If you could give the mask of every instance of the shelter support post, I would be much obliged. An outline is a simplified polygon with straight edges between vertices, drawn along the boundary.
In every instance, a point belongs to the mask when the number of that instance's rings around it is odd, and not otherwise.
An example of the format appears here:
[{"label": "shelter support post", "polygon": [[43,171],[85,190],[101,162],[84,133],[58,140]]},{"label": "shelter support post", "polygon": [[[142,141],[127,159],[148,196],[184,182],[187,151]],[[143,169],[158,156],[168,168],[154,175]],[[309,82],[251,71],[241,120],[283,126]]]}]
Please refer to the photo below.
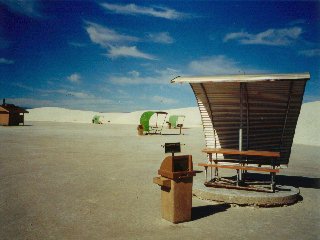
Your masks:
[{"label": "shelter support post", "polygon": [[207,182],[208,181],[207,178],[207,172],[208,168],[209,167],[205,166],[205,181]]},{"label": "shelter support post", "polygon": [[[211,166],[210,171],[210,180],[217,179],[219,178],[218,169],[218,167],[216,167],[214,168],[214,172],[213,174],[213,169]],[[217,154],[215,154],[215,159],[213,159],[212,154],[207,154],[208,158],[208,164],[212,165],[213,163],[216,164],[218,163],[217,158]],[[208,177],[208,167],[205,167],[205,177],[207,183]]]},{"label": "shelter support post", "polygon": [[[276,183],[275,180],[275,172],[270,172],[271,176],[271,188],[272,192],[275,192]],[[275,169],[275,159],[273,158],[272,157],[271,162],[272,168]]]},{"label": "shelter support post", "polygon": [[[239,135],[239,151],[241,151],[243,150],[242,146],[243,138],[243,83],[240,83],[240,118]],[[239,182],[243,181],[243,171],[241,170],[237,170],[237,185],[239,185]],[[240,164],[242,164],[242,157],[241,155],[239,156]]]},{"label": "shelter support post", "polygon": [[[209,162],[211,165],[213,161],[212,157],[212,154],[209,154]],[[214,169],[210,168],[210,179],[214,178],[213,177],[213,170]]]},{"label": "shelter support post", "polygon": [[276,187],[275,180],[275,173],[273,172],[269,173],[271,174],[271,188],[272,192],[275,192],[275,185]]},{"label": "shelter support post", "polygon": [[240,128],[239,131],[239,151],[242,151],[242,128]]},{"label": "shelter support post", "polygon": [[[219,178],[218,168],[216,166],[215,171],[215,178]],[[217,152],[215,155],[215,159],[214,163],[217,164],[218,163],[217,158]]]},{"label": "shelter support post", "polygon": [[240,178],[240,174],[241,170],[240,172],[238,168],[237,170],[237,173],[236,178],[237,176],[236,181],[236,185],[239,186]]}]

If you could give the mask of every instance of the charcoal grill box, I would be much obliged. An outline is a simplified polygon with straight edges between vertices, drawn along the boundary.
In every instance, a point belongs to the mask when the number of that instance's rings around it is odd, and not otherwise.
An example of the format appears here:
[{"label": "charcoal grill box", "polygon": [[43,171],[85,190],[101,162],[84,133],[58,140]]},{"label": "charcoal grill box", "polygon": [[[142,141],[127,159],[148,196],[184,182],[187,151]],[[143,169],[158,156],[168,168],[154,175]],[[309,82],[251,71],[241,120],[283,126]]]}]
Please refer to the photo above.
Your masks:
[{"label": "charcoal grill box", "polygon": [[174,223],[189,221],[191,220],[192,196],[192,192],[193,176],[195,176],[195,172],[193,170],[192,155],[182,155],[180,156],[167,156],[163,161],[158,172],[159,176],[154,178],[153,182],[161,186],[161,206],[162,218]]}]

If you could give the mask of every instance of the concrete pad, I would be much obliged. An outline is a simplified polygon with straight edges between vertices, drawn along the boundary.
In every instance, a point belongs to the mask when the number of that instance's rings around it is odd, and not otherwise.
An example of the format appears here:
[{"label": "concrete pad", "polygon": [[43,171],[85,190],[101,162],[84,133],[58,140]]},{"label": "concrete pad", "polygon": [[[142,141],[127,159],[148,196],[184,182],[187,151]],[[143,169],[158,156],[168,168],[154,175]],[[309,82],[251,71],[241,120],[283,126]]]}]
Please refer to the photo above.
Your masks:
[{"label": "concrete pad", "polygon": [[250,205],[262,207],[271,207],[289,205],[296,203],[300,198],[300,189],[290,186],[285,186],[277,185],[277,189],[275,193],[261,192],[232,189],[206,187],[203,182],[195,179],[193,187],[193,195],[201,199],[240,205]]}]

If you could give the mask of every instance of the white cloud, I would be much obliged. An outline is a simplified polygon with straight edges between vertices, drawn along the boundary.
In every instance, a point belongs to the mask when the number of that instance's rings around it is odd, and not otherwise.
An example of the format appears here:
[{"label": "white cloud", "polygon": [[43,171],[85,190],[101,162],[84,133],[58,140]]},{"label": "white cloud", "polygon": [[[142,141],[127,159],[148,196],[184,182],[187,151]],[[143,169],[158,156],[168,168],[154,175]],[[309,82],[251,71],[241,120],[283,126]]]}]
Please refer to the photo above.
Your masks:
[{"label": "white cloud", "polygon": [[29,91],[34,91],[34,88],[32,87],[30,87],[24,84],[17,82],[19,83],[12,83],[12,85]]},{"label": "white cloud", "polygon": [[13,103],[18,106],[25,107],[33,107],[31,108],[40,107],[49,106],[54,104],[55,102],[55,101],[39,99],[31,98],[7,98],[6,101],[12,103]]},{"label": "white cloud", "polygon": [[13,60],[9,60],[5,58],[0,58],[0,64],[12,64],[15,62]]},{"label": "white cloud", "polygon": [[216,55],[218,56],[214,56],[202,58],[198,60],[191,61],[189,64],[189,70],[190,70],[192,74],[209,75],[214,75],[233,74],[254,73],[263,72],[267,72],[258,69],[254,69],[242,66],[237,62],[234,60],[223,55]]},{"label": "white cloud", "polygon": [[118,96],[119,96],[123,98],[123,97],[128,98],[129,96],[129,94],[125,91],[121,89],[117,89]]},{"label": "white cloud", "polygon": [[105,98],[97,98],[99,97],[91,98],[65,98],[55,97],[55,99],[53,100],[37,98],[7,98],[6,100],[9,102],[22,107],[32,108],[43,107],[62,107],[70,109],[88,110],[93,111],[100,111],[98,112],[104,111],[119,110],[119,103],[109,99]]},{"label": "white cloud", "polygon": [[166,84],[168,80],[169,84],[170,82],[170,80],[175,77],[179,74],[179,70],[178,70],[171,68],[165,68],[167,69],[159,70],[155,70],[155,72],[158,76],[159,80],[161,80],[161,82],[165,81]]},{"label": "white cloud", "polygon": [[63,89],[62,90],[58,90],[57,93],[64,94],[67,96],[72,96],[76,98],[86,99],[89,98],[94,98],[94,95],[93,95],[83,92],[67,91]]},{"label": "white cloud", "polygon": [[66,89],[42,89],[30,87],[26,85],[19,83],[12,83],[13,86],[19,87],[29,91],[36,92],[42,95],[48,96],[49,95],[56,94],[63,95],[67,97],[71,97],[83,99],[88,99],[97,98],[92,94],[81,91],[70,91]]},{"label": "white cloud", "polygon": [[75,83],[80,83],[81,79],[81,78],[80,74],[76,73],[74,73],[67,77],[67,78],[70,82]]},{"label": "white cloud", "polygon": [[41,17],[41,15],[39,11],[39,3],[41,3],[37,0],[0,0],[0,3],[2,3],[9,7],[10,10],[30,17]]},{"label": "white cloud", "polygon": [[69,91],[65,89],[55,89],[51,90],[45,89],[37,89],[38,92],[42,94],[48,95],[55,94],[64,95],[66,97],[71,97],[82,99],[90,99],[95,98],[95,96],[91,94],[85,92],[73,91]]},{"label": "white cloud", "polygon": [[163,70],[156,70],[153,76],[140,76],[140,73],[137,71],[132,71],[127,74],[128,75],[122,76],[113,76],[109,77],[110,81],[115,84],[121,84],[119,85],[130,84],[169,84],[171,79],[172,79],[178,75],[179,71],[169,68],[167,68]]},{"label": "white cloud", "polygon": [[85,22],[88,24],[85,28],[92,42],[98,44],[109,52],[105,55],[111,58],[125,57],[129,57],[140,58],[151,60],[157,60],[154,56],[143,52],[138,50],[136,46],[125,46],[125,44],[139,41],[139,39],[135,37],[118,33],[112,29],[106,27],[95,23],[89,22]]},{"label": "white cloud", "polygon": [[195,60],[189,63],[189,67],[191,71],[196,73],[197,74],[205,75],[214,74],[220,75],[221,74],[235,74],[241,72],[242,70],[238,65],[238,63],[233,60],[226,57],[222,55],[220,55],[216,56],[208,57],[197,60]]},{"label": "white cloud", "polygon": [[320,49],[309,49],[311,50],[307,50],[299,51],[299,55],[303,55],[309,57],[313,57],[320,56]]},{"label": "white cloud", "polygon": [[252,35],[246,32],[240,31],[242,32],[237,32],[229,33],[224,37],[224,41],[226,42],[230,40],[241,39],[245,38],[249,38],[251,35],[252,37]]},{"label": "white cloud", "polygon": [[121,43],[130,42],[134,42],[139,41],[139,39],[135,37],[130,36],[118,33],[112,29],[106,27],[99,24],[94,23],[90,22],[86,22],[87,26],[85,28],[92,42],[98,44],[103,47],[108,47],[111,45],[109,44],[117,43],[117,44]]},{"label": "white cloud", "polygon": [[74,47],[81,48],[86,46],[86,44],[77,42],[69,42],[69,46],[70,45]]},{"label": "white cloud", "polygon": [[91,97],[89,98],[70,98],[67,100],[61,100],[61,102],[62,102],[75,107],[78,109],[84,108],[92,110],[97,109],[97,107],[100,107],[100,111],[102,108],[106,108],[106,105],[115,103],[115,101],[110,99],[97,97]]},{"label": "white cloud", "polygon": [[320,101],[320,97],[319,95],[315,95],[305,94],[303,98],[304,103],[305,102],[309,102]]},{"label": "white cloud", "polygon": [[293,26],[299,25],[306,24],[306,20],[304,19],[298,19],[293,21],[292,21],[288,23],[288,25]]},{"label": "white cloud", "polygon": [[[82,91],[69,90],[65,88],[55,89],[40,89],[29,87],[23,84],[19,83],[11,83],[11,85],[25,89],[33,92],[32,95],[37,95],[37,98],[7,98],[7,102],[11,102],[17,105],[24,107],[32,108],[37,107],[60,107],[83,110],[98,111],[119,111],[119,109],[124,111],[128,111],[128,107],[129,101],[125,100],[125,92],[117,92],[123,94],[119,97],[122,99],[120,106],[119,101],[102,97],[97,96],[88,92]],[[101,90],[103,86],[100,87],[99,90]],[[105,94],[101,95],[105,97]]]},{"label": "white cloud", "polygon": [[140,6],[133,4],[122,5],[118,4],[102,3],[101,6],[108,10],[119,14],[136,15],[144,15],[161,18],[170,19],[170,20],[184,18],[185,14],[175,11],[177,10],[161,7],[146,7]]},{"label": "white cloud", "polygon": [[170,36],[168,32],[161,32],[159,33],[152,33],[148,34],[148,38],[152,41],[157,43],[170,44],[174,42],[173,38]]},{"label": "white cloud", "polygon": [[142,58],[152,60],[156,60],[156,58],[152,55],[139,51],[136,46],[129,46],[131,47],[125,46],[110,46],[109,52],[107,54],[108,57],[112,58],[125,57],[129,57]]},{"label": "white cloud", "polygon": [[299,38],[302,33],[303,32],[301,27],[291,27],[293,28],[273,29],[269,29],[263,32],[261,32],[257,34],[252,34],[244,31],[231,33],[227,34],[224,39],[225,42],[232,40],[236,40],[240,42],[242,44],[258,44],[262,45],[281,46],[286,46],[292,43]]},{"label": "white cloud", "polygon": [[154,96],[150,99],[154,102],[156,102],[164,104],[175,104],[179,102],[176,99],[168,98],[160,96]]},{"label": "white cloud", "polygon": [[128,74],[136,78],[140,76],[140,73],[137,71],[133,70],[133,71],[128,72]]}]

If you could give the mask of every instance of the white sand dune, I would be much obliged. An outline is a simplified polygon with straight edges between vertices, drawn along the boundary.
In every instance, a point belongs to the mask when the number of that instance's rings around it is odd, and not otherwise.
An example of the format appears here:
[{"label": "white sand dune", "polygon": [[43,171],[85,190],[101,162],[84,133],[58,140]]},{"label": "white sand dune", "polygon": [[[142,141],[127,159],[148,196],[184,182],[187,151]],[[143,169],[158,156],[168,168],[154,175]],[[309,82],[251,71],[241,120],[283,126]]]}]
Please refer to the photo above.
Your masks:
[{"label": "white sand dune", "polygon": [[[128,113],[102,113],[90,111],[73,110],[54,107],[45,107],[41,108],[29,109],[29,114],[25,114],[25,121],[45,121],[62,122],[85,123],[91,123],[93,116],[98,115],[103,117],[103,121],[108,124],[127,124],[138,125],[140,117],[144,111],[139,111]],[[299,118],[293,143],[300,144],[320,146],[320,100],[315,102],[312,102],[303,104]],[[201,119],[199,111],[197,107],[191,107],[187,108],[165,110],[169,115],[185,115],[186,117],[184,123],[185,127],[201,127]]]},{"label": "white sand dune", "polygon": [[[102,113],[90,111],[71,110],[69,109],[53,107],[45,107],[41,108],[29,109],[29,114],[25,114],[25,121],[44,121],[63,122],[86,123],[91,123],[94,115],[102,116],[106,123],[117,124],[129,124],[138,125],[140,120],[140,116],[145,111],[139,111],[128,113]],[[194,107],[189,107],[191,108],[186,108],[166,110],[164,111],[168,112],[168,116],[173,115],[185,115],[186,117],[184,123],[187,127],[201,126],[201,120],[198,108]]]},{"label": "white sand dune", "polygon": [[302,107],[295,132],[294,143],[298,144],[313,145],[320,146],[320,101],[314,101],[316,102],[311,102],[303,104]]}]

